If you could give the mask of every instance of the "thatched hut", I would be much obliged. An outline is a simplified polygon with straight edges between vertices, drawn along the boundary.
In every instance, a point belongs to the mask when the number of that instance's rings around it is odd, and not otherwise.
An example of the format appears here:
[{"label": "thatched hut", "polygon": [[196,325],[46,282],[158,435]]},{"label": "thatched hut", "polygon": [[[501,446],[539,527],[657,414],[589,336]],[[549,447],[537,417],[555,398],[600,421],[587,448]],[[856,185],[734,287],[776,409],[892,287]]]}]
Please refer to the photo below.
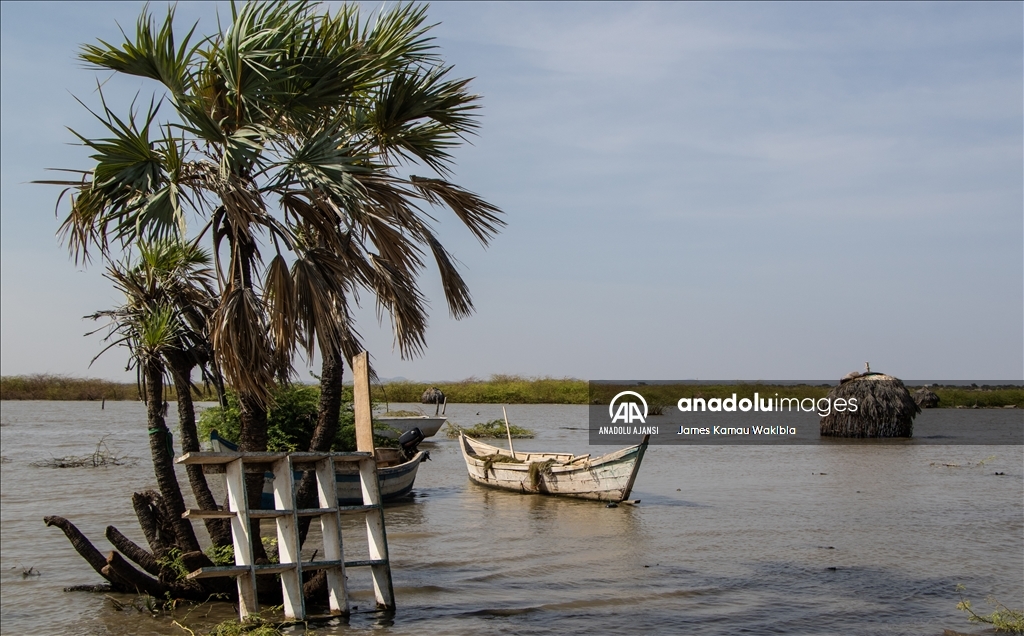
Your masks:
[{"label": "thatched hut", "polygon": [[925,387],[923,387],[914,392],[913,397],[915,402],[921,409],[938,407],[940,400],[938,395]]},{"label": "thatched hut", "polygon": [[850,374],[829,392],[830,404],[835,405],[837,399],[844,399],[848,405],[856,398],[857,411],[831,409],[830,414],[820,419],[820,435],[825,436],[865,438],[912,437],[913,419],[921,411],[912,395],[899,379],[888,375],[868,371],[862,374]]},{"label": "thatched hut", "polygon": [[421,404],[441,404],[445,402],[445,396],[439,388],[436,387],[432,387],[424,392],[421,397]]}]

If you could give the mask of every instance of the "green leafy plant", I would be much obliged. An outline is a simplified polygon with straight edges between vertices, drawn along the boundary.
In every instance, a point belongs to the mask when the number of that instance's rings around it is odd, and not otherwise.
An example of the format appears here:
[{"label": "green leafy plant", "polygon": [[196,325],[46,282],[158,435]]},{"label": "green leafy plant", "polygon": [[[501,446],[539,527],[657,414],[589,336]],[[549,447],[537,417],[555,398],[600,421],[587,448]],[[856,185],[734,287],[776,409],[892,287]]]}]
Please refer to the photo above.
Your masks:
[{"label": "green leafy plant", "polygon": [[215,565],[222,566],[235,564],[233,545],[228,545],[222,546],[212,545],[205,550],[205,554],[211,559]]},{"label": "green leafy plant", "polygon": [[[319,387],[294,384],[278,385],[273,394],[274,400],[268,411],[268,451],[290,452],[307,450],[316,424],[320,391]],[[216,430],[219,436],[231,442],[238,441],[241,423],[239,401],[235,392],[227,391],[227,407],[214,407],[204,410],[200,415],[198,427],[200,439],[208,439],[211,431]],[[330,449],[337,452],[351,452],[356,451],[354,412],[344,406],[340,411],[338,431]],[[393,447],[397,445],[397,440],[375,435],[374,442],[376,447]],[[374,431],[382,432],[390,427],[375,422]]]},{"label": "green leafy plant", "polygon": [[986,600],[995,610],[987,615],[978,614],[974,609],[970,600],[963,597],[964,585],[957,585],[957,591],[960,601],[956,608],[967,613],[970,622],[992,625],[996,632],[1024,634],[1024,611],[1009,608],[991,596]]},{"label": "green leafy plant", "polygon": [[178,580],[184,580],[190,572],[182,558],[183,552],[177,548],[171,548],[164,557],[157,560],[157,562],[160,566],[173,572]]}]

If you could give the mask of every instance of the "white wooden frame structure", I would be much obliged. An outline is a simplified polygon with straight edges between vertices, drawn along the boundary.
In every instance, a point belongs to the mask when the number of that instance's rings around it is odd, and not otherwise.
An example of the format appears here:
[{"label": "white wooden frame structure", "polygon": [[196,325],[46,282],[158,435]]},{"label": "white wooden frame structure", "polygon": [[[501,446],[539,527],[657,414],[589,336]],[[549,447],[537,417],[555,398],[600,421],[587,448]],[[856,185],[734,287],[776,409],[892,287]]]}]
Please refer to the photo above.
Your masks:
[{"label": "white wooden frame structure", "polygon": [[[235,565],[201,568],[189,574],[187,578],[234,577],[238,587],[240,619],[259,612],[255,578],[257,574],[280,574],[285,617],[302,621],[307,617],[302,589],[302,572],[326,569],[330,612],[334,615],[347,615],[349,611],[346,567],[370,567],[377,606],[381,609],[394,610],[395,606],[384,520],[374,455],[370,452],[342,453],[291,453],[193,452],[176,459],[180,464],[224,465],[228,504],[227,509],[214,511],[189,509],[183,516],[190,518],[230,518],[234,547]],[[274,510],[249,510],[244,477],[247,465],[271,466],[274,477]],[[272,518],[276,521],[279,564],[254,564],[250,520]],[[336,462],[358,462],[364,505],[339,507],[335,482],[335,466]],[[364,515],[366,524],[369,559],[346,561],[344,556],[341,515]],[[324,561],[301,561],[298,531],[298,517],[319,517],[323,537]],[[319,508],[297,509],[293,475],[295,470],[315,469]]]}]

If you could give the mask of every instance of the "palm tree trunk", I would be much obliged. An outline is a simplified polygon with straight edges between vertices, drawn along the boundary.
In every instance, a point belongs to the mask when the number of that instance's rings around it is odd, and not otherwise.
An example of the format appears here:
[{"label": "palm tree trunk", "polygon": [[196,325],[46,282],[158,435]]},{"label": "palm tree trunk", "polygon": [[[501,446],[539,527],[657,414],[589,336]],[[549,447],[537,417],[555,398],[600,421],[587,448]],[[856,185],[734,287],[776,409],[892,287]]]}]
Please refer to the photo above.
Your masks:
[{"label": "palm tree trunk", "polygon": [[[251,393],[239,389],[240,427],[238,443],[240,452],[262,452],[267,450],[268,430],[267,405]],[[255,244],[242,232],[229,232],[228,237],[230,242],[232,263],[238,266],[233,268],[235,284],[249,290],[253,290],[252,275],[252,264],[256,249]],[[245,479],[248,504],[251,510],[260,508],[264,478],[263,473],[246,473]],[[266,561],[267,555],[261,539],[259,520],[253,520],[251,526],[254,559]]]},{"label": "palm tree trunk", "polygon": [[[168,355],[177,395],[177,400],[182,453],[199,452],[200,446],[196,424],[194,404],[192,400],[190,376],[194,366],[185,354]],[[201,465],[187,465],[186,470],[191,488],[199,507],[204,510],[217,510],[218,506],[207,482]],[[205,519],[205,525],[213,543],[219,546],[232,545],[232,537],[229,524],[224,519]]]},{"label": "palm tree trunk", "polygon": [[200,547],[190,521],[181,517],[186,508],[174,469],[170,431],[167,429],[164,416],[163,383],[163,363],[154,356],[145,363],[146,394],[150,449],[157,483],[176,535],[178,547],[184,552],[198,551]]},{"label": "palm tree trunk", "polygon": [[[313,452],[324,452],[329,451],[338,429],[343,389],[343,360],[340,354],[325,354],[322,365],[321,380],[321,390],[318,407],[318,418],[311,440],[309,450]],[[314,471],[306,471],[301,480],[297,496],[297,507],[302,508],[317,508],[318,506]],[[300,546],[304,541],[311,521],[311,517],[301,517],[299,521]]]},{"label": "palm tree trunk", "polygon": [[62,530],[78,553],[92,566],[94,570],[111,583],[112,588],[116,591],[123,592],[132,590],[124,581],[112,574],[102,570],[107,564],[106,559],[80,531],[68,520],[59,516],[46,516],[43,520],[47,526],[56,526]]}]

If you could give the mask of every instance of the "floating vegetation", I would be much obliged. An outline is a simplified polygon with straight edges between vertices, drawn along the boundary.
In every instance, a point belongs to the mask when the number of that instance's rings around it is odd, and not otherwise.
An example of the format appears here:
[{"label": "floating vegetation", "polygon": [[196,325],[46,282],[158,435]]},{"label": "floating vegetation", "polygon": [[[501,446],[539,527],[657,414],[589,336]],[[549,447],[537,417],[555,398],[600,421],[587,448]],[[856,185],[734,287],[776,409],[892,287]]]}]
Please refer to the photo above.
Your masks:
[{"label": "floating vegetation", "polygon": [[243,621],[233,620],[228,620],[218,624],[208,633],[208,636],[278,636],[283,634],[276,623],[256,615],[251,615]]},{"label": "floating vegetation", "polygon": [[663,415],[664,411],[666,407],[664,404],[656,403],[652,403],[649,407],[648,415]]},{"label": "floating vegetation", "polygon": [[[485,423],[481,423],[469,428],[464,428],[450,422],[446,426],[446,437],[453,439],[458,438],[460,433],[472,438],[506,438],[508,434],[504,420],[496,419]],[[532,430],[514,425],[510,425],[509,430],[513,438],[522,439],[534,438],[536,434]]]},{"label": "floating vegetation", "polygon": [[155,616],[165,609],[166,603],[152,596],[146,595],[137,596],[126,602],[121,601],[109,595],[104,595],[111,603],[113,610],[121,612],[125,611],[129,612],[134,611],[140,613],[147,613]]},{"label": "floating vegetation", "polygon": [[932,466],[938,466],[958,468],[969,467],[982,467],[987,463],[993,460],[998,456],[992,455],[975,463],[967,462],[963,464],[957,463],[932,462],[928,465]]},{"label": "floating vegetation", "polygon": [[116,466],[133,466],[138,463],[138,458],[132,456],[124,455],[111,451],[105,443],[106,435],[97,444],[96,449],[93,454],[82,456],[71,455],[58,458],[52,457],[48,460],[33,461],[29,464],[35,467],[58,468],[73,468],[88,467],[92,468]]},{"label": "floating vegetation", "polygon": [[978,614],[973,608],[970,600],[963,597],[964,585],[957,585],[957,593],[961,600],[957,605],[957,609],[966,612],[970,622],[992,625],[995,632],[1024,634],[1024,611],[1020,610],[1010,609],[992,597],[987,598],[988,604],[994,608],[993,613],[986,615]]},{"label": "floating vegetation", "polygon": [[382,413],[377,414],[378,417],[423,417],[425,413],[408,410],[389,411]]}]

